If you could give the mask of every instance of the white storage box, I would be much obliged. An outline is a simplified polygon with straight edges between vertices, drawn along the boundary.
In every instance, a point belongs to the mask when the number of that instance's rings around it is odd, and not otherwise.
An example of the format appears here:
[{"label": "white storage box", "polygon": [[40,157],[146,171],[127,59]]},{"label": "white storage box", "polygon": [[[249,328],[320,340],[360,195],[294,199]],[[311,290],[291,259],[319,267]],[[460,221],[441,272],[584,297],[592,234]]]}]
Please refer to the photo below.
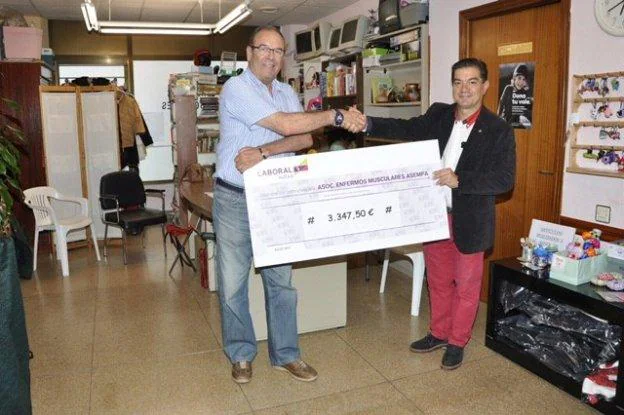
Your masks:
[{"label": "white storage box", "polygon": [[574,285],[579,285],[587,283],[598,274],[605,271],[607,267],[607,254],[604,252],[599,255],[579,260],[568,258],[565,251],[561,251],[553,254],[550,272],[550,278],[568,283]]},{"label": "white storage box", "polygon": [[42,43],[42,30],[40,29],[29,27],[22,27],[2,26],[3,33],[4,51],[5,59],[41,59]]}]

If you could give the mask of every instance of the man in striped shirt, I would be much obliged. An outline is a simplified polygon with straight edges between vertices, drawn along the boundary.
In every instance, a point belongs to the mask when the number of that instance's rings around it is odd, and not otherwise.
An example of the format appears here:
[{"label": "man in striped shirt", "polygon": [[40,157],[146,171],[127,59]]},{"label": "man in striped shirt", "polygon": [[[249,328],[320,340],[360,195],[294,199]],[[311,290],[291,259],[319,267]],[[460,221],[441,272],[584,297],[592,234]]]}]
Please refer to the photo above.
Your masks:
[{"label": "man in striped shirt", "polygon": [[[257,353],[255,335],[249,310],[248,289],[248,277],[252,259],[252,250],[242,172],[269,157],[285,157],[312,145],[310,131],[329,125],[340,126],[355,132],[357,115],[334,110],[311,113],[304,113],[297,96],[289,85],[275,80],[283,64],[285,40],[275,27],[260,27],[253,32],[247,47],[248,69],[240,75],[227,81],[220,94],[220,138],[217,150],[216,184],[214,189],[213,220],[218,242],[216,265],[221,311],[222,333],[224,351],[232,363],[232,377],[237,384],[251,381],[253,360]],[[297,292],[291,283],[291,264],[260,268],[265,292],[265,305],[267,317],[269,358],[274,368],[288,372],[297,380],[312,381],[318,377],[316,370],[302,360],[298,342],[296,315]]]}]

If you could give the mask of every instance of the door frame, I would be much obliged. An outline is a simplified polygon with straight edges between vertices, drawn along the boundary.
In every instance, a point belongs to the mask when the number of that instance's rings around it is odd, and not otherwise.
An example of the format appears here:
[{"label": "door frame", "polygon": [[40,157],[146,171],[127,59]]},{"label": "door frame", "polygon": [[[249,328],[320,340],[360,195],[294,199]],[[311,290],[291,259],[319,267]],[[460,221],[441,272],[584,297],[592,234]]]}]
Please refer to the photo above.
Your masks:
[{"label": "door frame", "polygon": [[558,146],[560,150],[557,154],[554,166],[556,171],[552,172],[539,170],[543,174],[554,174],[555,178],[554,195],[554,212],[557,222],[561,223],[561,203],[564,162],[567,137],[566,124],[568,97],[569,46],[570,38],[570,14],[571,0],[508,0],[504,1],[497,1],[461,11],[459,15],[459,59],[469,57],[469,35],[472,21],[509,14],[537,7],[560,3],[567,14],[564,20],[562,44],[560,50],[563,61],[559,75],[561,80],[558,89],[560,98],[556,116]]}]

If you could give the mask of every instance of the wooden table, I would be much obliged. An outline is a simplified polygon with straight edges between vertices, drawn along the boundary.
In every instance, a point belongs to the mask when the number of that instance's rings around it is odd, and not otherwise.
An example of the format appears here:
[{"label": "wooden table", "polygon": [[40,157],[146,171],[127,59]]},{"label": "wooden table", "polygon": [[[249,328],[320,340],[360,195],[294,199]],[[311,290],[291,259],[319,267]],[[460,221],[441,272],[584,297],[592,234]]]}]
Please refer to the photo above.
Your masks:
[{"label": "wooden table", "polygon": [[[293,265],[293,276],[292,281],[298,292],[298,304],[297,317],[299,333],[342,327],[346,325],[346,260],[343,256],[297,263]],[[205,194],[213,191],[213,180],[206,180],[198,183],[182,182],[179,187],[179,192],[181,201],[180,220],[188,223],[187,209],[193,214],[203,219],[208,231],[212,231],[212,196]],[[263,340],[267,338],[266,314],[264,303],[264,292],[259,272],[252,266],[250,270],[249,295],[250,310],[257,340]],[[208,263],[209,279],[209,290],[216,291],[214,260],[210,259]],[[214,258],[209,246],[208,258]]]},{"label": "wooden table", "polygon": [[206,194],[206,192],[212,192],[213,188],[213,183],[212,179],[208,179],[201,182],[193,182],[183,181],[179,187],[179,192],[183,208],[180,213],[180,219],[185,226],[188,222],[187,209],[206,220],[211,221],[212,219],[212,197]]}]

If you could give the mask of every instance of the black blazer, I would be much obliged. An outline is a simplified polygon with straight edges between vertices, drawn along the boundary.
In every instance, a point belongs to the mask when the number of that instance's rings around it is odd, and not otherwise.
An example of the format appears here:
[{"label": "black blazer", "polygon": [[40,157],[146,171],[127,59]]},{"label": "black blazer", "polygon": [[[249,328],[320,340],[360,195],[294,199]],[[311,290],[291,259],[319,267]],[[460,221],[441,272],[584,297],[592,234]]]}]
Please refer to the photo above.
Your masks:
[{"label": "black blazer", "polygon": [[[455,170],[459,178],[459,188],[452,189],[453,219],[453,229],[456,245],[461,252],[466,254],[484,251],[492,247],[494,240],[495,216],[495,196],[512,190],[515,179],[515,141],[513,129],[495,114],[483,107],[469,136]],[[406,120],[370,117],[367,135],[415,141],[435,139],[439,142],[440,154],[442,155],[449,139],[455,118],[455,105],[434,103],[424,115]]]}]

